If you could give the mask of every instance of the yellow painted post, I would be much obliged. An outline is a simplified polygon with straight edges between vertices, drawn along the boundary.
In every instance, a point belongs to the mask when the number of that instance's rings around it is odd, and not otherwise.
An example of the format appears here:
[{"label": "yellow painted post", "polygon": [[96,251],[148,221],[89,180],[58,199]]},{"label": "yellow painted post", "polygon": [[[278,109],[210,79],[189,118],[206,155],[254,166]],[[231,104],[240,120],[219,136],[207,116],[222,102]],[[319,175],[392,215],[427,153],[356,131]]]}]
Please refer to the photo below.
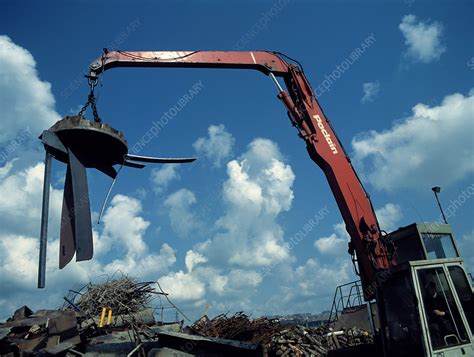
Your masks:
[{"label": "yellow painted post", "polygon": [[104,320],[105,316],[106,310],[105,306],[102,310],[100,321],[99,326],[100,329],[101,327],[102,329]]},{"label": "yellow painted post", "polygon": [[107,324],[108,325],[110,325],[112,316],[112,309],[109,309],[108,313]]}]

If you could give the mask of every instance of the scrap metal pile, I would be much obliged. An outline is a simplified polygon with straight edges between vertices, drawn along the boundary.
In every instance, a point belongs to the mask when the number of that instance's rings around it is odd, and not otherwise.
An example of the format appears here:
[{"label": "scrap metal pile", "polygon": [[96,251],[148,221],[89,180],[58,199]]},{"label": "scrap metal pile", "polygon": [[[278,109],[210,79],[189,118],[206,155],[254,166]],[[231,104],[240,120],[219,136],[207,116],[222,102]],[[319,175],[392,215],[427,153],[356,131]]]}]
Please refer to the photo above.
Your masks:
[{"label": "scrap metal pile", "polygon": [[196,322],[189,328],[189,332],[198,335],[210,337],[216,337],[226,339],[256,343],[265,343],[269,340],[282,329],[281,325],[274,319],[269,319],[265,317],[255,319],[251,319],[242,312],[239,312],[228,318],[226,314],[221,314],[210,320],[205,316]]},{"label": "scrap metal pile", "polygon": [[102,284],[89,284],[79,291],[70,290],[74,296],[64,297],[66,302],[62,309],[56,310],[41,310],[34,312],[25,306],[17,310],[14,314],[6,323],[0,324],[0,356],[33,355],[39,354],[56,355],[76,355],[82,353],[107,353],[116,349],[130,352],[135,348],[155,339],[156,331],[163,329],[173,329],[177,331],[181,330],[182,322],[165,324],[155,321],[154,314],[154,309],[150,308],[149,304],[157,294],[161,296],[166,295],[163,291],[154,289],[149,282],[139,283],[123,275],[123,277],[108,281]]},{"label": "scrap metal pile", "polygon": [[[126,276],[119,279],[108,281],[102,284],[90,284],[85,287],[85,293],[78,292],[79,298],[76,305],[80,311],[90,315],[99,315],[102,310],[102,306],[106,306],[108,309],[112,310],[114,314],[128,314],[142,310],[150,301],[153,293],[155,293],[155,289],[151,286],[155,282],[148,282],[138,283],[134,280]],[[71,304],[69,308],[74,308]]]},{"label": "scrap metal pile", "polygon": [[348,329],[337,331],[332,331],[327,327],[323,326],[315,328],[305,328],[301,326],[295,326],[281,331],[276,335],[272,337],[270,341],[267,345],[267,349],[270,355],[279,356],[326,356],[328,352],[336,349],[363,344],[369,344],[373,343],[373,338],[367,331],[356,328]]},{"label": "scrap metal pile", "polygon": [[17,310],[7,322],[0,325],[0,356],[58,355],[65,356],[85,355],[89,356],[122,355],[159,355],[163,351],[172,355],[197,356],[327,356],[330,351],[345,347],[373,343],[369,332],[355,328],[337,331],[333,331],[327,327],[307,328],[301,326],[281,324],[278,320],[264,317],[253,319],[241,312],[228,317],[226,313],[210,319],[205,315],[190,327],[182,328],[183,321],[167,323],[155,321],[154,312],[150,305],[155,297],[165,297],[170,304],[180,312],[169,300],[166,293],[158,286],[156,290],[150,282],[139,283],[124,276],[98,284],[89,284],[79,291],[70,290],[71,294],[65,298],[65,304],[61,310],[41,310],[34,312],[25,306]]},{"label": "scrap metal pile", "polygon": [[261,318],[253,319],[240,312],[232,316],[220,315],[211,320],[203,318],[190,327],[190,333],[207,336],[262,344],[264,355],[271,356],[326,356],[329,351],[350,346],[373,343],[373,339],[369,332],[356,328],[333,331],[328,327],[322,326],[315,328],[307,328],[300,326],[281,325],[276,319]]}]

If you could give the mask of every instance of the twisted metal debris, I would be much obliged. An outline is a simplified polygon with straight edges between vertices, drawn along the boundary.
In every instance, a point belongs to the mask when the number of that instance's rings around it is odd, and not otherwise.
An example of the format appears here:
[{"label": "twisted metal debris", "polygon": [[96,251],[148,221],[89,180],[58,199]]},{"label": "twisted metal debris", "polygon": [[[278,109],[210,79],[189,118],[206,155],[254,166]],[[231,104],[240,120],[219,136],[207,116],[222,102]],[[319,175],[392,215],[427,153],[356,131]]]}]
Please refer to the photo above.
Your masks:
[{"label": "twisted metal debris", "polygon": [[276,319],[261,318],[251,319],[241,311],[229,317],[225,313],[210,320],[206,318],[201,319],[190,327],[190,332],[203,336],[250,342],[262,344],[265,356],[326,356],[330,350],[356,345],[373,343],[373,339],[369,332],[358,328],[346,329],[335,332],[328,327],[322,326],[315,328],[307,328],[300,326],[281,325]]},{"label": "twisted metal debris", "polygon": [[204,318],[199,320],[190,327],[190,332],[203,336],[212,337],[257,343],[267,342],[276,333],[281,330],[281,326],[276,319],[271,319],[264,317],[251,320],[247,315],[242,312],[239,312],[228,318],[225,313],[217,316],[211,320]]},{"label": "twisted metal debris", "polygon": [[120,278],[108,281],[102,284],[94,284],[90,283],[82,290],[86,290],[82,293],[78,292],[79,298],[75,304],[80,310],[86,314],[94,316],[100,315],[103,307],[107,307],[113,311],[114,315],[130,314],[141,310],[152,300],[152,294],[156,293],[151,285],[155,282],[138,282],[130,277],[124,276]]},{"label": "twisted metal debris", "polygon": [[[65,297],[66,303],[64,310],[40,310],[35,313],[26,307],[18,309],[8,321],[0,324],[0,355],[18,355],[22,353],[72,356],[79,354],[94,355],[119,351],[123,355],[145,355],[165,349],[177,354],[183,352],[198,356],[205,356],[212,352],[213,356],[245,356],[263,357],[286,356],[328,356],[335,350],[349,346],[363,347],[374,342],[372,336],[366,331],[356,328],[333,331],[328,327],[306,328],[302,326],[282,324],[278,319],[263,317],[253,319],[242,312],[229,316],[222,314],[210,320],[206,315],[189,327],[182,329],[183,321],[176,321],[167,323],[156,321],[153,310],[149,305],[155,297],[165,297],[167,301],[181,313],[168,299],[167,295],[157,283],[157,291],[150,282],[139,282],[124,275],[119,278],[112,278],[101,284],[90,283],[78,291],[70,290],[75,296]],[[115,314],[103,324],[104,316],[103,309],[112,310]]]}]

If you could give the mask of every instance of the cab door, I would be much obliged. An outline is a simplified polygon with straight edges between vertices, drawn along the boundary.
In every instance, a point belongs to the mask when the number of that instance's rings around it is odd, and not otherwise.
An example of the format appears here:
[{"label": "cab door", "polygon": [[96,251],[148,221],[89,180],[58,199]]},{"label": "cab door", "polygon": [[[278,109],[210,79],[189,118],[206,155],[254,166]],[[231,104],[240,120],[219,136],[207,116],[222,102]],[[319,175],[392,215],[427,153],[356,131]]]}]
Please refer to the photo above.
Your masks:
[{"label": "cab door", "polygon": [[433,264],[428,266],[412,267],[413,279],[418,300],[420,317],[426,346],[425,350],[432,356],[474,356],[473,339],[471,330],[473,321],[472,311],[473,295],[471,284],[466,284],[467,278],[464,270],[460,264]]}]

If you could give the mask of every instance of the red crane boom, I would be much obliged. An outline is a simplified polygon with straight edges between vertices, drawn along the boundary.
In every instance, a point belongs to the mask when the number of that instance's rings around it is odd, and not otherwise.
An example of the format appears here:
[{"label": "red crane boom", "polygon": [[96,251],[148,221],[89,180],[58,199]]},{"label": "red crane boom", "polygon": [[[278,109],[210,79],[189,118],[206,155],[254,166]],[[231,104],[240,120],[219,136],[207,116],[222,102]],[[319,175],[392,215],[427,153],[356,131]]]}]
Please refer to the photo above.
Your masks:
[{"label": "red crane boom", "polygon": [[[147,51],[143,52],[107,51],[103,55],[91,64],[89,77],[93,82],[101,72],[117,67],[220,68],[247,69],[257,70],[272,78],[279,89],[278,97],[286,107],[292,124],[297,128],[300,137],[305,141],[307,150],[312,160],[323,170],[335,198],[351,239],[349,246],[349,254],[357,256],[357,261],[366,299],[371,299],[376,286],[375,273],[379,270],[389,268],[394,265],[393,254],[393,247],[381,232],[371,201],[351,163],[350,159],[339,140],[328,119],[324,114],[308,81],[301,67],[285,60],[285,55],[267,51],[242,52],[204,51]],[[288,90],[281,87],[276,77],[282,77]]]}]

